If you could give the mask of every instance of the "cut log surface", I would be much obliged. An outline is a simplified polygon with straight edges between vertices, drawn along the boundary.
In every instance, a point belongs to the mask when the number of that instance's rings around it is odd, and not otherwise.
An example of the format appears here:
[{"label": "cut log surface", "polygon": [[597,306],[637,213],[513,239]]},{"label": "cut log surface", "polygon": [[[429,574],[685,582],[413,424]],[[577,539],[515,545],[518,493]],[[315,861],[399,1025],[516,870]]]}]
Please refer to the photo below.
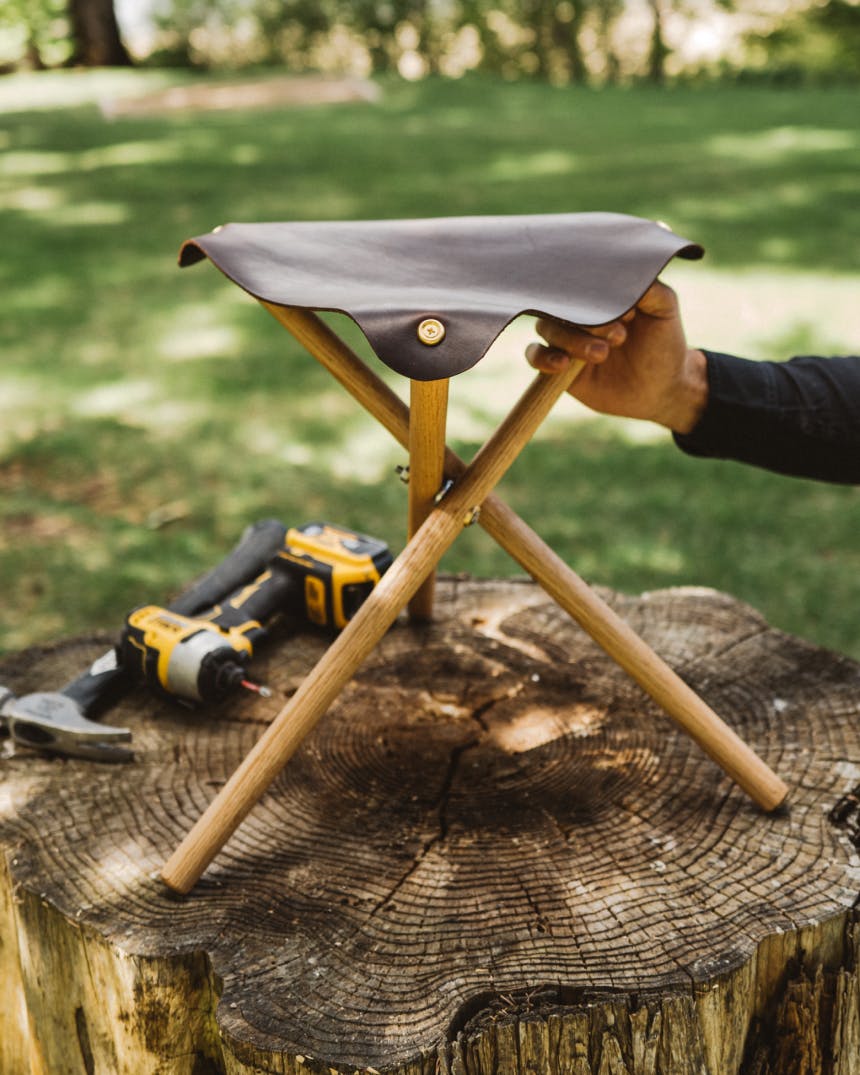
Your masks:
[{"label": "cut log surface", "polygon": [[[255,676],[274,688],[271,700],[245,695],[203,712],[188,710],[138,690],[106,717],[133,730],[136,761],[112,766],[9,752],[3,757],[0,790],[0,1072],[10,1075],[311,1072],[622,1075],[851,1075],[860,1074],[860,930],[853,911],[860,889],[860,666],[770,628],[753,609],[714,591],[688,588],[607,600],[791,786],[789,806],[765,815],[532,583],[441,578],[433,624],[397,623],[187,898],[172,896],[157,877],[163,863],[327,645],[325,635],[283,631],[254,662]],[[104,637],[28,651],[0,662],[0,680],[18,692],[57,687],[104,650]]]}]

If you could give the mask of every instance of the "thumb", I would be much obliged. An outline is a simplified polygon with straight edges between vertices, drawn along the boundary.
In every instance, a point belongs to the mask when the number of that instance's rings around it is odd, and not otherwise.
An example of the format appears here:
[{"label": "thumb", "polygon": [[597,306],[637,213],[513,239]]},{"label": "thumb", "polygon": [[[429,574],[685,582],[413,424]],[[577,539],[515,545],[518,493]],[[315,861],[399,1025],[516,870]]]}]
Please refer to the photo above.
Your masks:
[{"label": "thumb", "polygon": [[672,319],[679,317],[679,306],[677,296],[673,289],[658,280],[653,283],[636,304],[635,309],[649,316],[661,319]]}]

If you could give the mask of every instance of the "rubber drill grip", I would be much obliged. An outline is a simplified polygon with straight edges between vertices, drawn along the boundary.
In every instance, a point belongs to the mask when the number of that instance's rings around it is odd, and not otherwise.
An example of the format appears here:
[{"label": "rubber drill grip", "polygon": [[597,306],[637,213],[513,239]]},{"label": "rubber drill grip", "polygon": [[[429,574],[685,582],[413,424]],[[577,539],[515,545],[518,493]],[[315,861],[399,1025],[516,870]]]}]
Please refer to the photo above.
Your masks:
[{"label": "rubber drill grip", "polygon": [[255,523],[247,528],[233,551],[219,564],[167,606],[172,611],[189,616],[198,615],[224,600],[229,595],[258,576],[269,562],[284,546],[287,529],[279,520],[269,519]]},{"label": "rubber drill grip", "polygon": [[[238,543],[226,558],[167,606],[172,611],[191,617],[209,609],[243,586],[257,578],[269,562],[284,545],[287,529],[279,520],[267,519],[251,525],[244,532]],[[126,671],[118,664],[113,648],[99,658],[83,673],[61,689],[62,693],[73,699],[80,707],[83,714],[89,716],[111,704],[130,686],[130,679]]]},{"label": "rubber drill grip", "polygon": [[242,628],[252,620],[264,625],[278,613],[300,614],[302,604],[303,586],[301,580],[275,563],[271,563],[256,579],[243,589],[231,596],[229,600],[220,602],[217,613],[206,617],[219,626]]}]

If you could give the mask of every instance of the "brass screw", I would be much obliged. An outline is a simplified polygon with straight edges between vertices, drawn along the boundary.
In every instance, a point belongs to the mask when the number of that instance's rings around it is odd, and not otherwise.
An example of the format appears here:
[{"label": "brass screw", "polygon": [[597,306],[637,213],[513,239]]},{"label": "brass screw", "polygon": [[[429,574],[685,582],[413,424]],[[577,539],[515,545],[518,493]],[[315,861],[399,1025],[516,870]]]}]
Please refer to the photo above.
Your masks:
[{"label": "brass screw", "polygon": [[427,318],[418,325],[417,334],[420,341],[426,345],[430,346],[434,346],[440,343],[445,337],[445,328],[442,322],[435,318]]}]

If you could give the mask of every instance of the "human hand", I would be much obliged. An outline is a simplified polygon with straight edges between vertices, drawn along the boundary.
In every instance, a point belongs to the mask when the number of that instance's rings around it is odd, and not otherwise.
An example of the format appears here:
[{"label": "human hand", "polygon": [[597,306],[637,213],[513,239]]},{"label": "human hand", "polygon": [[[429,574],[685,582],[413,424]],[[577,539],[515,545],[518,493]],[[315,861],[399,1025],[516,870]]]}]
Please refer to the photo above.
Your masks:
[{"label": "human hand", "polygon": [[689,433],[699,420],[707,401],[707,373],[704,353],[687,347],[675,291],[657,280],[633,308],[617,320],[598,327],[576,327],[546,318],[539,319],[536,328],[547,344],[531,343],[526,352],[529,364],[546,373],[560,372],[572,360],[583,360],[587,364],[568,391],[590,408],[607,414],[654,421],[678,433]]}]

